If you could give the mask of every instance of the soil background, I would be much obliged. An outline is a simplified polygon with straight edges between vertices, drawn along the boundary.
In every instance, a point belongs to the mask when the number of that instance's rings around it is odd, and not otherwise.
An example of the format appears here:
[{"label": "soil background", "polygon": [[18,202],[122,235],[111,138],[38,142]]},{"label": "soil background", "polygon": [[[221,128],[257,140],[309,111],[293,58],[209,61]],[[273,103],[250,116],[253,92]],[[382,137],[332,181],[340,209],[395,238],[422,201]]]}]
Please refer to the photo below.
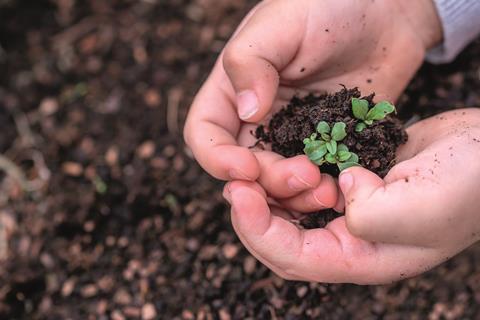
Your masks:
[{"label": "soil background", "polygon": [[[306,319],[478,319],[480,300],[480,249],[477,245],[422,276],[385,286],[330,285],[287,282],[276,277],[245,251],[232,230],[227,207],[221,197],[221,184],[213,180],[197,166],[181,141],[181,128],[189,104],[234,28],[255,1],[229,0],[113,0],[109,1],[43,0],[0,0],[0,154],[14,162],[0,176],[0,319]],[[425,64],[399,102],[402,119],[419,119],[454,107],[480,106],[480,43],[475,42],[453,64],[437,67]],[[11,174],[18,174],[15,165],[25,177],[30,192],[25,192]]]}]

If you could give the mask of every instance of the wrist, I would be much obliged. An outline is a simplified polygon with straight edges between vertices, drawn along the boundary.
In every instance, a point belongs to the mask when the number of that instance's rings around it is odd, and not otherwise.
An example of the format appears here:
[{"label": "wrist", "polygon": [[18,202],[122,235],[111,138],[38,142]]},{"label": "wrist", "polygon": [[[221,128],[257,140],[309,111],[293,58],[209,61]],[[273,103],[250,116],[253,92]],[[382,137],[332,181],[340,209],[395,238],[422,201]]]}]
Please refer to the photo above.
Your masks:
[{"label": "wrist", "polygon": [[412,29],[419,37],[424,46],[424,50],[428,50],[438,45],[442,41],[443,35],[442,24],[433,0],[421,0],[409,1],[399,0],[394,2],[397,6],[400,13],[405,16],[406,19]]}]

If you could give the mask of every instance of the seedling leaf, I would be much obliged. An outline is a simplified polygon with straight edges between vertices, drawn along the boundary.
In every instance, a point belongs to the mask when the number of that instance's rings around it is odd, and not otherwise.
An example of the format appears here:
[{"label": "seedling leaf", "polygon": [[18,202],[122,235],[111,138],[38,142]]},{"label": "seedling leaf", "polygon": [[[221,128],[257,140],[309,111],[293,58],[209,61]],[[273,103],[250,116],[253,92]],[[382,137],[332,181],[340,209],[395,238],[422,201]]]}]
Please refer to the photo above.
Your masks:
[{"label": "seedling leaf", "polygon": [[350,162],[341,162],[337,163],[337,165],[340,171],[342,171],[348,168],[355,166],[359,166],[360,165],[356,162],[352,162],[348,161]]},{"label": "seedling leaf", "polygon": [[310,160],[314,161],[319,160],[324,157],[325,154],[327,154],[327,149],[326,144],[320,144],[313,150],[309,153],[307,153],[308,156]]},{"label": "seedling leaf", "polygon": [[369,105],[368,101],[364,99],[352,98],[352,110],[355,118],[359,119],[360,120],[365,120],[368,110]]},{"label": "seedling leaf", "polygon": [[352,152],[350,152],[350,158],[345,162],[338,162],[337,165],[340,171],[342,171],[353,166],[359,166],[359,159],[358,155]]},{"label": "seedling leaf", "polygon": [[321,146],[323,141],[319,141],[315,140],[314,141],[310,141],[309,143],[305,145],[304,152],[304,153],[308,155],[308,156]]},{"label": "seedling leaf", "polygon": [[351,151],[351,156],[349,160],[349,162],[353,162],[358,163],[359,161],[359,159],[358,155],[352,152]]},{"label": "seedling leaf", "polygon": [[328,151],[330,154],[335,155],[337,152],[337,142],[335,140],[331,140],[331,141],[326,143],[326,147]]},{"label": "seedling leaf", "polygon": [[351,153],[347,151],[338,151],[337,154],[338,160],[342,162],[345,161],[347,161],[350,157],[351,159]]},{"label": "seedling leaf", "polygon": [[[349,151],[348,147],[344,144],[339,142],[347,137],[346,128],[346,124],[342,122],[337,122],[331,127],[327,122],[323,121],[316,126],[318,133],[314,133],[309,137],[303,140],[305,146],[303,150],[312,162],[320,166],[327,162],[331,164],[337,164],[340,170],[356,165],[358,165],[359,157],[354,153]],[[363,120],[362,123],[364,129],[366,127],[368,122],[373,122],[373,120]],[[317,139],[318,135],[320,136],[318,141]]]},{"label": "seedling leaf", "polygon": [[369,110],[366,116],[366,120],[380,120],[385,118],[387,114],[389,114],[395,111],[395,107],[390,103],[386,101],[382,101],[378,103],[373,107],[373,108]]},{"label": "seedling leaf", "polygon": [[338,144],[337,151],[337,153],[341,151],[347,151],[347,152],[349,151],[347,146],[344,144]]},{"label": "seedling leaf", "polygon": [[330,127],[327,122],[323,121],[322,121],[318,123],[316,128],[317,132],[323,135],[324,134],[329,134],[330,132]]},{"label": "seedling leaf", "polygon": [[363,122],[361,122],[357,124],[355,128],[356,133],[357,132],[361,132],[365,129],[367,125]]},{"label": "seedling leaf", "polygon": [[329,153],[327,153],[325,157],[325,160],[330,163],[333,164],[337,163],[337,161],[334,155],[333,155]]},{"label": "seedling leaf", "polygon": [[346,124],[342,122],[338,122],[334,124],[334,125],[331,132],[331,138],[336,141],[340,141],[344,139],[345,138],[347,134],[345,128],[346,130]]}]

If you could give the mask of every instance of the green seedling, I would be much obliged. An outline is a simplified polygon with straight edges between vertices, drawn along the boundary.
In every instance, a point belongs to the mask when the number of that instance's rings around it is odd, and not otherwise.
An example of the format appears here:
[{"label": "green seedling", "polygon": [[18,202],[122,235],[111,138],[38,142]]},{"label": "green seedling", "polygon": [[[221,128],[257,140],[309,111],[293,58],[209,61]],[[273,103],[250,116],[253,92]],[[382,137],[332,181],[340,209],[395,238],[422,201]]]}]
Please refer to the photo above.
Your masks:
[{"label": "green seedling", "polygon": [[304,139],[303,142],[305,146],[304,152],[312,162],[320,166],[326,163],[335,164],[337,165],[340,171],[350,167],[358,165],[359,157],[354,153],[349,151],[347,146],[339,142],[345,138],[347,134],[345,130],[347,126],[342,122],[338,122],[331,128],[327,122],[322,121],[317,124],[316,131],[309,137]]},{"label": "green seedling", "polygon": [[386,101],[382,101],[376,104],[373,108],[369,109],[369,105],[368,101],[364,99],[352,98],[352,108],[353,114],[356,119],[361,120],[356,126],[355,129],[356,132],[360,132],[364,130],[368,125],[372,125],[374,121],[377,121],[385,118],[389,114],[395,111],[395,107],[390,103]]},{"label": "green seedling", "polygon": [[98,176],[95,176],[92,181],[94,185],[96,191],[100,194],[104,194],[107,192],[108,188],[106,184],[103,180],[103,179]]}]

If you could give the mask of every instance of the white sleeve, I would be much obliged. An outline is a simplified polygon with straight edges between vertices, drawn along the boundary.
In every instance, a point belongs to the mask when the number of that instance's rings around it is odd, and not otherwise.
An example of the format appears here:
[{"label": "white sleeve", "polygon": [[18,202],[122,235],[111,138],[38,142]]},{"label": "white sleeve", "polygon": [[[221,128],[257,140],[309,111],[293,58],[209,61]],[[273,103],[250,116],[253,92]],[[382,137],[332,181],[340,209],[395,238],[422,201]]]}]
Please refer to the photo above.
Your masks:
[{"label": "white sleeve", "polygon": [[443,43],[437,47],[430,50],[427,54],[426,60],[432,63],[448,63],[455,59],[458,53],[462,51],[480,32],[480,0],[434,0],[443,28]]}]

